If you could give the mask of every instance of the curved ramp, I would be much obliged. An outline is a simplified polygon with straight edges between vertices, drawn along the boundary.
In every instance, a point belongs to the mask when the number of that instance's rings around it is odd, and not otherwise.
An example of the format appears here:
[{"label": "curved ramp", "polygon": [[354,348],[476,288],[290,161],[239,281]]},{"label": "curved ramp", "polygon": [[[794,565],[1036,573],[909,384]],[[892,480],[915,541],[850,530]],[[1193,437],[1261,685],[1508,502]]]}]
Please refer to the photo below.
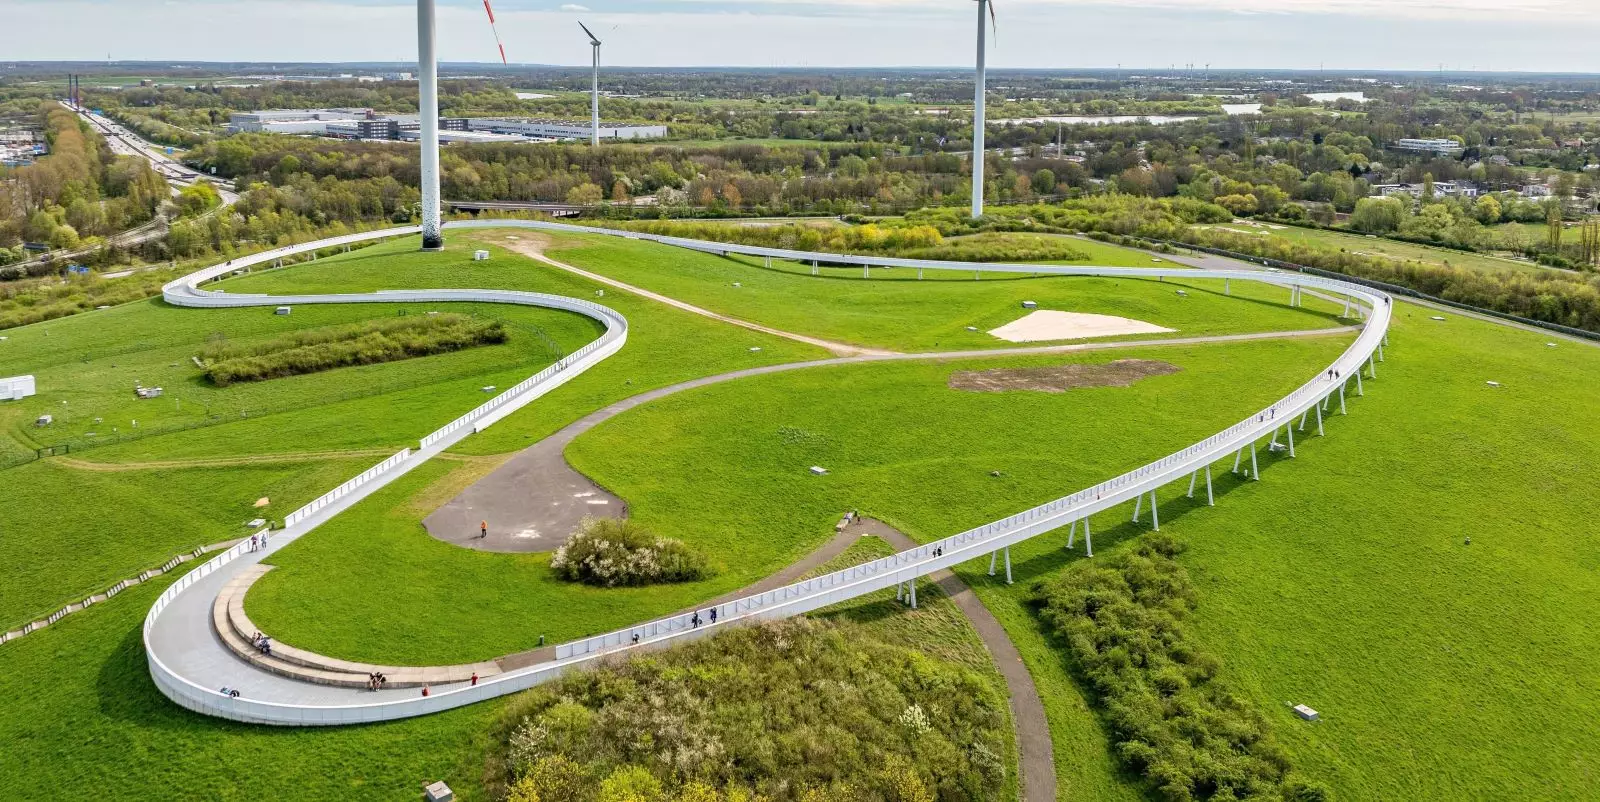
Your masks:
[{"label": "curved ramp", "polygon": [[[507,671],[473,685],[438,686],[427,696],[401,689],[372,692],[303,683],[258,672],[233,657],[210,634],[212,603],[227,582],[268,555],[462,438],[494,423],[620,349],[626,339],[627,321],[610,309],[582,300],[536,293],[476,290],[418,290],[318,296],[241,295],[201,290],[200,284],[248,266],[349,243],[418,233],[414,227],[362,233],[272,251],[203,270],[165,286],[164,299],[176,305],[201,307],[411,301],[464,301],[534,305],[580,312],[604,323],[607,331],[594,342],[422,440],[416,452],[406,449],[289,516],[264,550],[230,549],[174,583],[153,605],[143,626],[148,663],[157,687],[176,703],[198,712],[239,721],[286,725],[330,725],[392,720],[442,711],[526,689],[607,656],[704,636],[738,623],[797,615],[878,590],[915,586],[916,579],[980,557],[1003,553],[1013,544],[1067,526],[1087,525],[1088,516],[1152,493],[1165,484],[1208,471],[1213,463],[1233,457],[1237,463],[1263,439],[1286,434],[1292,451],[1295,419],[1322,414],[1353,379],[1359,389],[1363,367],[1374,373],[1390,321],[1390,297],[1355,283],[1291,273],[1163,267],[1137,268],[983,264],[849,256],[727,244],[533,221],[497,220],[454,223],[451,228],[518,228],[641,239],[705,252],[821,262],[958,271],[1146,278],[1169,277],[1255,281],[1282,287],[1295,299],[1302,289],[1340,294],[1367,305],[1371,311],[1357,339],[1325,370],[1265,409],[1197,443],[1114,478],[982,526],[841,571],[716,604],[718,622],[688,612],[556,646],[555,659]],[[251,696],[232,698],[218,691],[222,683],[249,672]]]}]

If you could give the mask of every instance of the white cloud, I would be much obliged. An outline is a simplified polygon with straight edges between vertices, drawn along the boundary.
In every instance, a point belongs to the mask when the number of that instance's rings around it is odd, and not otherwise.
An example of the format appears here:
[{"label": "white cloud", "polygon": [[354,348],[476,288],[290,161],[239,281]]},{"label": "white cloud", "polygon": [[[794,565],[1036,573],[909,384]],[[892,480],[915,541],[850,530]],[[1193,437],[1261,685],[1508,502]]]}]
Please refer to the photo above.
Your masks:
[{"label": "white cloud", "polygon": [[587,6],[569,3],[559,6],[559,10],[569,12],[585,12],[590,10]]}]

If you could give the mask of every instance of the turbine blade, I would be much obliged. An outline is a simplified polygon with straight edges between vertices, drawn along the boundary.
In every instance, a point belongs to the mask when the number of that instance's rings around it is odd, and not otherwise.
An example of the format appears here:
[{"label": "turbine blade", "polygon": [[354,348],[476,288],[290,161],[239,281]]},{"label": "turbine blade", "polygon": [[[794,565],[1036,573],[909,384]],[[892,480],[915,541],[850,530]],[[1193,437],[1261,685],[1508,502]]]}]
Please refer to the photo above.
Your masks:
[{"label": "turbine blade", "polygon": [[579,22],[580,28],[588,35],[593,45],[597,46],[601,44],[600,40],[580,21]]},{"label": "turbine blade", "polygon": [[500,39],[494,17],[490,0],[483,0],[483,4],[485,8],[494,38],[501,56],[503,65],[508,65],[503,45]]}]

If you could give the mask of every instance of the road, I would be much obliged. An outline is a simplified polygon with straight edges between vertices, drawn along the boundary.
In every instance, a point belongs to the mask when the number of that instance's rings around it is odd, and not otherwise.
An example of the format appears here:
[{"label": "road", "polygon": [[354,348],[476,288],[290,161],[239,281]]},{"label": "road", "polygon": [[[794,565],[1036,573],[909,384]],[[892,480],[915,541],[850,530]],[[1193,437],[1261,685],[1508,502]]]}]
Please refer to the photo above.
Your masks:
[{"label": "road", "polygon": [[[210,181],[222,200],[219,209],[231,207],[240,197],[226,183],[211,178],[167,156],[163,147],[145,141],[114,121],[64,102],[62,105],[75,111],[98,132],[102,134],[114,153],[139,157],[148,160],[154,169],[172,184],[172,194],[176,197],[182,188],[202,179]],[[165,237],[168,222],[160,216],[139,226],[106,237],[103,246],[132,247]],[[59,259],[74,259],[91,253],[103,245],[65,251],[53,251],[18,264],[22,267]],[[135,271],[127,270],[104,275],[109,278],[126,276]]]}]

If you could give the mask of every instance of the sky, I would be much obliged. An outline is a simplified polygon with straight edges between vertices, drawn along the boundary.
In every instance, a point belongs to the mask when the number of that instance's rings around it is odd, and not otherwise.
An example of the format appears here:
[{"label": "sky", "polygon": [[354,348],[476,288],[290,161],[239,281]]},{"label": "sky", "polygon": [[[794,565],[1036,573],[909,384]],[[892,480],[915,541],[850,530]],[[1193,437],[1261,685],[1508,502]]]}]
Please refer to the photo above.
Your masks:
[{"label": "sky", "polygon": [[[989,65],[1029,68],[1161,67],[1189,63],[1215,68],[1352,69],[1600,72],[1600,14],[1593,13],[1597,0],[998,0]],[[581,18],[604,41],[603,63],[627,66],[873,67],[970,65],[974,58],[977,3],[968,0],[491,0],[508,57],[514,63],[588,65],[588,42],[576,25]],[[415,4],[404,0],[0,0],[0,60],[127,60],[295,62],[415,61]],[[490,61],[498,59],[481,0],[437,0],[439,54],[444,61]]]}]

